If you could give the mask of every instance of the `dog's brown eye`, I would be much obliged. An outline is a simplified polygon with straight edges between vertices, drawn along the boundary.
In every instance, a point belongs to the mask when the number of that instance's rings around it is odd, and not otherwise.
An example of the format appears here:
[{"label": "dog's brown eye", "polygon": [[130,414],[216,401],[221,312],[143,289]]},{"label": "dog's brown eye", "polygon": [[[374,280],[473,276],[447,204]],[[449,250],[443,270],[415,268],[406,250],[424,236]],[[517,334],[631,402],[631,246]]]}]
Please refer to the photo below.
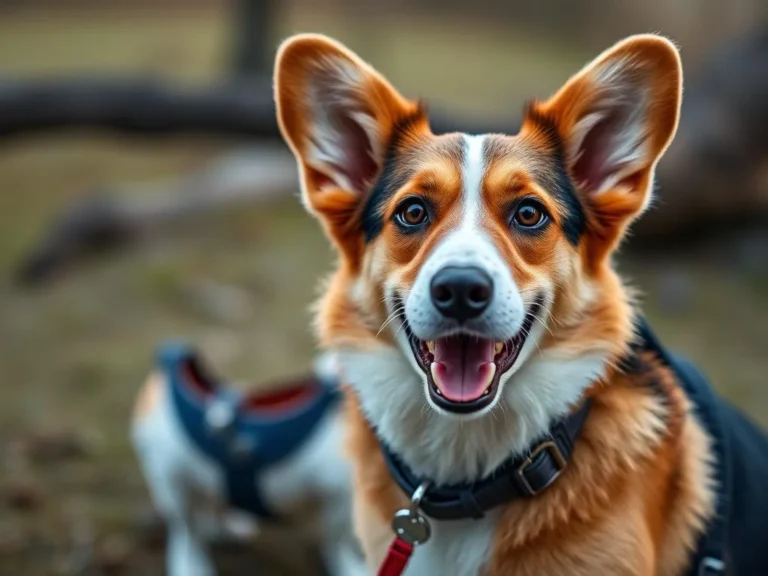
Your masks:
[{"label": "dog's brown eye", "polygon": [[396,215],[399,222],[406,227],[411,227],[423,224],[427,219],[428,213],[425,205],[420,200],[412,199],[405,202],[399,209]]},{"label": "dog's brown eye", "polygon": [[527,201],[518,206],[513,218],[515,223],[520,227],[530,229],[539,227],[545,223],[547,219],[547,216],[543,209],[535,202]]}]

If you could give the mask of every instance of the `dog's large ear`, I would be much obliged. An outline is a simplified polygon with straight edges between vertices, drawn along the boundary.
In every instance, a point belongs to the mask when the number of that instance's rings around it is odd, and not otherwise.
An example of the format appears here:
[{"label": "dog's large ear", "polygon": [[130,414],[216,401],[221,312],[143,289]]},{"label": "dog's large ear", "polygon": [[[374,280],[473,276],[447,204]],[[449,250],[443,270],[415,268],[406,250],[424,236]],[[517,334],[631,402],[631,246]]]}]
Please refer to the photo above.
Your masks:
[{"label": "dog's large ear", "polygon": [[639,35],[625,39],[606,51],[572,78],[547,102],[533,106],[526,123],[534,128],[543,119],[555,125],[565,163],[586,213],[591,258],[598,261],[612,251],[623,235],[627,225],[647,207],[651,198],[654,168],[674,136],[678,121],[682,90],[682,71],[678,51],[670,41],[655,35]]},{"label": "dog's large ear", "polygon": [[390,84],[371,67],[339,43],[320,35],[298,35],[289,39],[280,47],[277,57],[275,75],[275,90],[278,121],[283,135],[296,157],[299,165],[304,203],[310,211],[321,217],[329,233],[341,250],[351,257],[362,238],[359,219],[361,206],[382,167],[393,130],[401,119],[414,114],[418,108],[417,104],[404,99]]}]

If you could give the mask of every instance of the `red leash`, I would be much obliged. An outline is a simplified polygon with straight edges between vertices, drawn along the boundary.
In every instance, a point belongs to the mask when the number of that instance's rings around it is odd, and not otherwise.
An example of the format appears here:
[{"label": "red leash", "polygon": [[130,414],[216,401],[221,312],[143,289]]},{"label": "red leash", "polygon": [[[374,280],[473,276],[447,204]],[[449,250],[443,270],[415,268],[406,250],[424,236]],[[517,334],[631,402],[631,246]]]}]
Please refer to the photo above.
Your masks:
[{"label": "red leash", "polygon": [[393,541],[384,560],[379,569],[378,576],[400,576],[403,574],[414,549],[414,545],[410,544],[398,536]]},{"label": "red leash", "polygon": [[425,543],[431,535],[431,528],[426,518],[419,513],[419,505],[430,484],[425,482],[418,487],[411,497],[411,502],[409,508],[398,510],[392,520],[392,528],[395,533],[395,538],[390,546],[386,556],[379,569],[378,576],[401,576],[404,572],[416,546]]}]

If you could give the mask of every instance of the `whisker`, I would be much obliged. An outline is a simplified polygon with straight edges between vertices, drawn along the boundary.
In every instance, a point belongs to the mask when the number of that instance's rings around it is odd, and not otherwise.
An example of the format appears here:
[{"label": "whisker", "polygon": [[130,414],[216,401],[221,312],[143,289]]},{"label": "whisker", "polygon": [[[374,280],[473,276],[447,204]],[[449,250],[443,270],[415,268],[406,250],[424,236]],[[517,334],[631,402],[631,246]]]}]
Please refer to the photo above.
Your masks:
[{"label": "whisker", "polygon": [[504,407],[503,401],[502,403],[501,400],[498,404],[498,406],[500,410],[502,413],[504,420],[505,424],[507,421],[507,413]]},{"label": "whisker", "polygon": [[378,337],[388,324],[392,322],[396,318],[398,317],[403,310],[402,306],[397,307],[387,318],[381,326],[376,335]]},{"label": "whisker", "polygon": [[531,314],[531,316],[541,324],[544,329],[548,331],[550,335],[554,337],[554,335],[551,329],[549,328],[541,317],[535,314]]},{"label": "whisker", "polygon": [[426,401],[425,401],[422,406],[420,412],[419,421],[421,421],[424,416],[425,412],[425,411],[429,409],[429,407]]},{"label": "whisker", "polygon": [[[543,352],[540,347],[538,341],[534,340],[534,344],[536,347],[539,353],[540,357],[544,358],[543,357]],[[524,332],[526,339],[530,336],[530,331],[528,330],[521,330]]]},{"label": "whisker", "polygon": [[[520,290],[520,294],[524,296],[531,294],[540,294],[541,290],[537,288],[529,289]],[[563,326],[564,324],[552,314],[550,309],[550,319],[554,325],[555,324],[559,326]],[[552,282],[557,288],[564,289],[564,287],[556,282]]]}]

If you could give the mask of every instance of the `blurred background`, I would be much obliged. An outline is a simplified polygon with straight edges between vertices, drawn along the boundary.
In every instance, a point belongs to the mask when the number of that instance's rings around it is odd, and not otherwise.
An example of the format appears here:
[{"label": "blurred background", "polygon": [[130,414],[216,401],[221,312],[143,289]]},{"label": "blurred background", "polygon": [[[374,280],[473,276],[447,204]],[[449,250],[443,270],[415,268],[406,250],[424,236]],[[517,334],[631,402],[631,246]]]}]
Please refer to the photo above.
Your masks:
[{"label": "blurred background", "polygon": [[[277,137],[269,80],[276,43],[292,32],[317,31],[336,36],[380,69],[405,95],[422,97],[431,105],[437,130],[515,131],[525,99],[546,96],[596,54],[628,33],[658,31],[672,38],[681,48],[686,71],[686,94],[679,136],[659,169],[658,201],[621,252],[618,265],[640,291],[645,310],[667,344],[691,355],[708,373],[718,388],[765,425],[768,419],[768,3],[761,0],[647,0],[643,2],[593,0],[354,1],[350,0],[0,0],[0,535],[0,575],[162,574],[162,534],[155,522],[127,434],[134,395],[151,365],[155,343],[170,336],[197,343],[218,373],[235,380],[261,382],[307,369],[314,349],[307,308],[315,296],[318,279],[330,269],[332,255],[317,226],[298,206],[294,163]],[[307,574],[315,556],[307,547],[277,532],[251,552],[221,550],[220,559],[231,575],[250,573],[255,565],[274,574]]]}]

